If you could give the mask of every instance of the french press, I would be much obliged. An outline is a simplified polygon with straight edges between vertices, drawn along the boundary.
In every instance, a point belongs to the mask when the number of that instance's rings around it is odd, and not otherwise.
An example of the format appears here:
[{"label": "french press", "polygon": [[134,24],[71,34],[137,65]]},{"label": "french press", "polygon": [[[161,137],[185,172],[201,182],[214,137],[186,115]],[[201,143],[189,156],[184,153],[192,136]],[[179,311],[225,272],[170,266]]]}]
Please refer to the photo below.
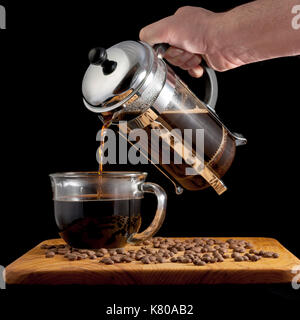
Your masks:
[{"label": "french press", "polygon": [[[225,174],[230,167],[235,155],[236,146],[244,145],[247,141],[242,135],[231,132],[221,121],[214,110],[217,99],[218,89],[216,74],[211,68],[204,66],[207,76],[205,97],[202,101],[196,97],[163,59],[163,54],[167,46],[163,44],[152,47],[146,43],[133,41],[124,41],[113,46],[106,50],[102,48],[92,49],[89,54],[90,65],[85,73],[82,85],[83,99],[85,105],[90,111],[100,114],[102,119],[111,119],[118,127],[119,133],[126,136],[132,130],[139,128],[145,130],[149,137],[156,131],[159,136],[159,140],[169,147],[173,156],[167,164],[162,161],[162,146],[156,154],[149,154],[152,150],[146,142],[142,147],[144,153],[159,170],[173,182],[177,193],[181,193],[183,189],[192,190],[200,190],[210,186],[220,195],[227,189],[220,178]],[[204,135],[204,144],[201,158],[196,149],[196,129],[203,129]],[[182,142],[181,134],[186,129],[192,129],[192,134],[188,144],[192,152],[185,152],[186,144]],[[183,159],[181,163],[174,162],[177,154]],[[120,124],[126,119],[126,127]]]}]

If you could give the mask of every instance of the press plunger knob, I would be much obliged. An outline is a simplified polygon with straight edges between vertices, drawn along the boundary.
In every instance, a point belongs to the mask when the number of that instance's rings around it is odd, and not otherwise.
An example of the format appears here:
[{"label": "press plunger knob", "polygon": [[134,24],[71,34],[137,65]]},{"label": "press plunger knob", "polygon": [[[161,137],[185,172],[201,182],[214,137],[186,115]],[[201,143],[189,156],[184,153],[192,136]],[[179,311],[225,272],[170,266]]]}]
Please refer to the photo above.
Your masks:
[{"label": "press plunger knob", "polygon": [[104,75],[108,75],[112,73],[116,68],[117,66],[117,62],[107,59],[107,54],[106,49],[99,47],[92,49],[89,53],[88,57],[91,64],[99,66],[98,65],[102,66]]}]

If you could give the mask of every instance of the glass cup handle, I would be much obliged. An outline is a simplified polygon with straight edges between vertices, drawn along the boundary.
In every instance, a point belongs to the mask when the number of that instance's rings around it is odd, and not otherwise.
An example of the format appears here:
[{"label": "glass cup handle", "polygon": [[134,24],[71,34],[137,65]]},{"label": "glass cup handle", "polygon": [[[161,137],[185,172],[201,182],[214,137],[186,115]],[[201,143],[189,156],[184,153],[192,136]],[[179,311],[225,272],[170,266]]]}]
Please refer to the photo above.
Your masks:
[{"label": "glass cup handle", "polygon": [[163,223],[166,214],[167,196],[164,190],[158,185],[154,183],[149,182],[145,182],[140,185],[141,191],[148,193],[152,193],[156,195],[157,199],[157,209],[153,220],[149,227],[142,232],[133,234],[128,238],[128,243],[132,244],[136,244],[145,240],[151,237],[159,230]]}]

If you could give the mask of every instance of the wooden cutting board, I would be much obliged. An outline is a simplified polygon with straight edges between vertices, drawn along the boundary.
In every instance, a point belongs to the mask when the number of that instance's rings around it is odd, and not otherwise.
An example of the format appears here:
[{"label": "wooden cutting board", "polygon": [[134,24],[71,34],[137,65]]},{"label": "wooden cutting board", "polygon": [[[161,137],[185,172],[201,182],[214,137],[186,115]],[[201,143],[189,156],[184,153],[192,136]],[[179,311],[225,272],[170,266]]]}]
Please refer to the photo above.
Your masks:
[{"label": "wooden cutting board", "polygon": [[[112,265],[104,265],[99,263],[99,259],[95,260],[88,259],[77,261],[69,261],[61,255],[57,255],[53,258],[45,258],[44,251],[46,250],[40,249],[41,244],[61,244],[65,242],[61,239],[54,239],[44,241],[12,263],[6,269],[6,280],[7,284],[19,284],[60,285],[73,284],[96,285],[102,284],[131,285],[159,285],[172,284],[176,285],[189,284],[223,284],[227,283],[234,284],[273,283],[289,283],[295,275],[290,270],[296,265],[300,265],[300,260],[281,245],[277,240],[270,238],[240,238],[233,238],[252,242],[255,249],[267,251],[273,251],[279,253],[280,257],[276,259],[271,259],[265,258],[255,262],[235,262],[230,258],[221,263],[209,264],[205,266],[195,266],[191,263],[187,264],[173,263],[155,264],[145,265],[140,262],[125,263]],[[212,238],[223,240],[230,238]],[[182,240],[187,238],[177,238]],[[133,248],[128,245],[128,249]]]}]

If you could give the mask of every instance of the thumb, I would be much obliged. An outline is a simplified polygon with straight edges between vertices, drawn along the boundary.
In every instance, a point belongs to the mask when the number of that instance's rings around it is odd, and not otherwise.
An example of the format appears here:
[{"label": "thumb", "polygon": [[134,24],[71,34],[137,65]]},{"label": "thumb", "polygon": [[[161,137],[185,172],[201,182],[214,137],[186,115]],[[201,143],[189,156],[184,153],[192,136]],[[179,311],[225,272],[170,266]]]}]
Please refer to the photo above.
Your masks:
[{"label": "thumb", "polygon": [[152,45],[159,43],[168,43],[171,45],[170,41],[171,37],[172,36],[170,36],[173,23],[172,15],[149,25],[141,29],[139,36],[141,40],[148,43]]}]

